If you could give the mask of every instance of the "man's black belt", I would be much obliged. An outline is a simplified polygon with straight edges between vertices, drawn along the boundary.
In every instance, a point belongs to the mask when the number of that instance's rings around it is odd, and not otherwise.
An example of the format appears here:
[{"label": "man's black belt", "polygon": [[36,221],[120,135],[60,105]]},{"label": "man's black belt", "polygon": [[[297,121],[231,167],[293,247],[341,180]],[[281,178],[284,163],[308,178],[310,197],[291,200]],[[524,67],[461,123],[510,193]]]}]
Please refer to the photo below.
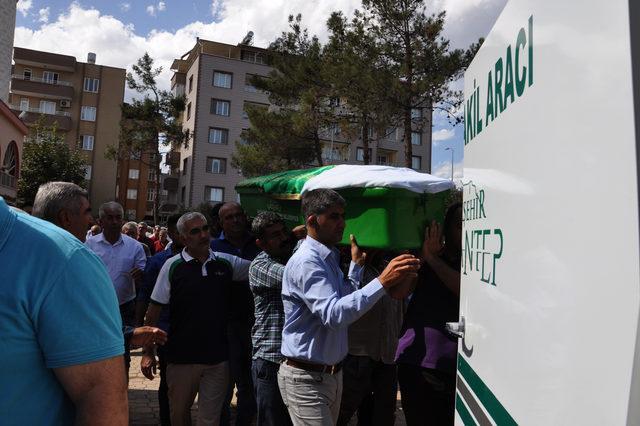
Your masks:
[{"label": "man's black belt", "polygon": [[338,373],[342,367],[342,361],[334,365],[328,365],[306,362],[294,359],[287,358],[285,363],[290,366],[308,371],[323,373],[334,374]]}]

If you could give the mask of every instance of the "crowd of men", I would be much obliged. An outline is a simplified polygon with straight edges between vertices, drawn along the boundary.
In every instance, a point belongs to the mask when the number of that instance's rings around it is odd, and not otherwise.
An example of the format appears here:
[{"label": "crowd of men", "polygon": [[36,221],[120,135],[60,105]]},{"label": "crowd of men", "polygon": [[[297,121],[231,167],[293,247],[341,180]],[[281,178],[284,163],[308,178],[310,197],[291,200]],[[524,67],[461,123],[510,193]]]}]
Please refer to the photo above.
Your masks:
[{"label": "crowd of men", "polygon": [[362,250],[352,234],[350,247],[338,247],[345,230],[345,200],[336,192],[325,188],[304,193],[302,200],[303,225],[289,231],[281,217],[271,212],[260,212],[251,223],[238,203],[220,203],[207,213],[193,212],[170,216],[164,228],[123,221],[123,207],[114,201],[101,205],[95,225],[86,192],[72,183],[52,182],[41,186],[34,202],[33,217],[9,208],[0,197],[0,353],[6,361],[0,371],[0,417],[9,424],[127,424],[127,383],[130,347],[142,347],[141,370],[148,379],[160,378],[158,395],[161,425],[192,425],[191,408],[198,395],[198,425],[230,425],[229,407],[235,388],[237,401],[235,425],[347,425],[357,413],[358,425],[394,425],[398,384],[407,425],[452,425],[454,412],[456,340],[445,331],[445,322],[458,319],[461,212],[460,203],[449,207],[442,227],[434,222],[426,231],[421,251],[396,255],[382,250]]}]

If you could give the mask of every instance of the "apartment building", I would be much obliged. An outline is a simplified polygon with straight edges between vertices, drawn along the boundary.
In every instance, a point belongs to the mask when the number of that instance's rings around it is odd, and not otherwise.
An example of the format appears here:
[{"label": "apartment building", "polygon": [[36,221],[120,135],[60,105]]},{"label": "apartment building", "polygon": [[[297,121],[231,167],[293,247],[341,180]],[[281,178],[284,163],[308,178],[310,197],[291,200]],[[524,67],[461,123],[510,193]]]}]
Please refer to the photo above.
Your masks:
[{"label": "apartment building", "polygon": [[[231,158],[242,131],[249,128],[250,124],[244,107],[248,105],[260,105],[269,106],[268,96],[251,85],[249,81],[252,75],[266,76],[272,69],[266,65],[266,50],[249,45],[246,36],[242,43],[234,45],[199,39],[192,49],[172,64],[172,90],[175,95],[186,95],[186,109],[182,116],[183,128],[189,130],[191,137],[188,147],[175,150],[168,154],[167,163],[172,168],[172,175],[164,180],[164,188],[168,190],[168,200],[174,205],[194,207],[203,202],[236,201],[235,185],[244,178],[240,171],[231,166]],[[337,125],[323,135],[323,155],[326,164],[363,164],[364,153],[359,136],[341,130]],[[371,132],[370,154],[370,164],[404,165],[404,152],[402,138],[402,131],[394,128],[379,136]],[[431,162],[431,110],[424,110],[429,113],[424,122],[423,130],[412,133],[413,149],[412,167],[429,173]],[[414,111],[416,122],[422,111]],[[335,107],[341,107],[337,99]]]},{"label": "apartment building", "polygon": [[57,130],[63,134],[66,144],[81,149],[86,161],[86,175],[92,208],[96,211],[101,203],[115,199],[116,173],[116,161],[104,158],[107,147],[118,143],[120,118],[125,86],[125,69],[96,64],[96,54],[88,53],[87,62],[79,62],[72,56],[15,47],[13,53],[14,68],[11,77],[9,103],[10,108],[17,113],[25,124],[33,131],[33,126],[40,121],[46,126],[56,126]]},{"label": "apartment building", "polygon": [[[134,154],[127,158],[118,161],[118,165],[116,185],[116,200],[123,206],[125,220],[136,221],[153,221],[154,217],[154,211],[155,189],[157,178],[155,171],[151,165],[155,163],[148,152],[140,154]],[[160,196],[162,197],[164,191],[160,190]]]}]

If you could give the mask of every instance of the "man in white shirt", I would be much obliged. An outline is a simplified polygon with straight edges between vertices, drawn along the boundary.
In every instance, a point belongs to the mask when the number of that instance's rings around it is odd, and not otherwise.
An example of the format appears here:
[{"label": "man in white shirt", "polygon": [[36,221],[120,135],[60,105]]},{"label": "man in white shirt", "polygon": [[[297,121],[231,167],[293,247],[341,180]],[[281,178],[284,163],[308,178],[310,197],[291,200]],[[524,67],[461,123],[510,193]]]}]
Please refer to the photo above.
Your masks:
[{"label": "man in white shirt", "polygon": [[136,291],[135,282],[140,280],[146,263],[146,256],[140,243],[126,235],[121,233],[123,222],[123,207],[116,202],[107,202],[99,207],[99,221],[103,229],[102,233],[87,239],[86,246],[99,256],[106,267],[117,294],[123,325],[130,326],[136,326],[135,321],[135,305]]}]

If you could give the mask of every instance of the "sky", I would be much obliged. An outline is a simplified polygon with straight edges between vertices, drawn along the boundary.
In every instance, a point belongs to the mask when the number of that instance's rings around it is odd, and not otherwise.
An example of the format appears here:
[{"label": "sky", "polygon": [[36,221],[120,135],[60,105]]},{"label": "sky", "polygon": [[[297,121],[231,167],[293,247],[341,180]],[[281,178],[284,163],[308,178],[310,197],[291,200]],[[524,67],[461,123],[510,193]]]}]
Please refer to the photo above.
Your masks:
[{"label": "sky", "polygon": [[[84,0],[80,1],[58,0],[19,0],[17,6],[16,28],[14,42],[16,46],[75,56],[80,61],[86,61],[88,51],[97,53],[97,64],[121,67],[130,70],[133,63],[147,51],[163,70],[158,83],[164,88],[169,89],[171,74],[169,69],[171,62],[191,49],[195,43],[196,37],[233,44],[239,43],[249,30],[254,32],[254,46],[265,47],[287,28],[287,16],[302,13],[304,25],[323,42],[327,37],[325,24],[332,11],[340,10],[349,17],[362,6],[360,0],[168,0],[161,1],[141,0]],[[426,0],[428,10],[435,12],[445,10],[447,14],[444,36],[449,39],[453,48],[466,48],[480,37],[485,37],[491,29],[507,0]],[[463,144],[463,125],[451,126],[444,114],[434,112],[433,133],[432,174],[448,178],[451,174],[451,152],[444,149],[453,148],[454,178],[462,178]]]}]

